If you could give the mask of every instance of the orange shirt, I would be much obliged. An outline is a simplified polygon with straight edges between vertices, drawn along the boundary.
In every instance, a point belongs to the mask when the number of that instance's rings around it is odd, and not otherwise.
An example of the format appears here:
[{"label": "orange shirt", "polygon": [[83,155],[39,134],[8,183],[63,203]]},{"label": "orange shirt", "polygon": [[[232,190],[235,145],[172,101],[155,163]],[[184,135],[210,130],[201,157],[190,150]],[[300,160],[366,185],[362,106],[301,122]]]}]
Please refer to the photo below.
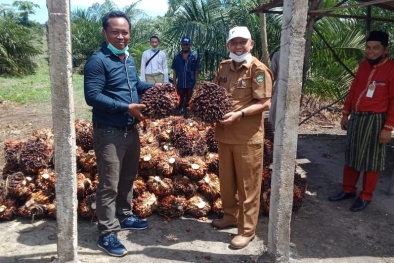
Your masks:
[{"label": "orange shirt", "polygon": [[[221,62],[213,82],[225,88],[228,92],[232,94],[233,102],[233,111],[239,111],[255,103],[260,99],[266,98],[270,98],[272,93],[272,74],[266,66],[255,57],[251,57],[245,61],[241,67],[236,70],[232,59]],[[223,143],[232,144],[256,144],[263,143],[264,139],[264,112],[262,113],[243,117],[230,125],[223,125],[218,122],[215,129],[215,139]]]},{"label": "orange shirt", "polygon": [[[387,58],[378,64],[372,67],[367,60],[362,61],[359,66],[357,73],[353,81],[344,105],[343,114],[347,115],[351,114],[351,110],[362,112],[387,113],[385,127],[390,128],[394,125],[394,61]],[[375,87],[375,89],[372,97],[366,97],[369,87]]]}]

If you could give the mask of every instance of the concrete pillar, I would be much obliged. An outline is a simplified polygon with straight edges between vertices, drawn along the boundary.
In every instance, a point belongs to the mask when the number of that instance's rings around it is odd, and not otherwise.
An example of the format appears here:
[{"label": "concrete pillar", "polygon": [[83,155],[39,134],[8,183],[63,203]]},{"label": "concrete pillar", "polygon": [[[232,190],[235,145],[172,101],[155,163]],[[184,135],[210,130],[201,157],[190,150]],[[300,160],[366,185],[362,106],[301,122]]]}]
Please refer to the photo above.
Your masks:
[{"label": "concrete pillar", "polygon": [[70,4],[69,0],[47,0],[47,4],[49,15],[49,20],[47,25],[47,29],[50,75],[52,95],[52,111],[55,141],[55,156],[56,190],[57,226],[57,240],[58,262],[77,262],[77,209],[76,178],[76,161],[74,115],[74,102],[72,84],[71,28],[70,19]]},{"label": "concrete pillar", "polygon": [[268,254],[277,262],[288,262],[290,251],[290,226],[292,209],[293,193],[293,185],[296,153],[297,147],[300,99],[302,86],[302,78],[305,43],[304,35],[305,31],[308,9],[308,0],[284,0],[283,7],[282,29],[281,42],[280,69],[278,79],[278,94],[276,124],[274,143],[274,154],[269,221],[268,246]]}]

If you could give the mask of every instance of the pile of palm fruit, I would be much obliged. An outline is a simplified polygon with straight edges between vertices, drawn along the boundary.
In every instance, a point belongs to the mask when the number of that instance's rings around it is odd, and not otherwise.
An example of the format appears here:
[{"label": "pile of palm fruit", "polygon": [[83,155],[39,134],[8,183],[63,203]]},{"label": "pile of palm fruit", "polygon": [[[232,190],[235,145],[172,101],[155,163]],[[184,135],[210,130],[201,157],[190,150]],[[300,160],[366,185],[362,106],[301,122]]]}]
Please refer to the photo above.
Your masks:
[{"label": "pile of palm fruit", "polygon": [[[157,97],[158,92],[156,91],[141,99],[151,109],[146,111],[151,116],[165,116],[161,118],[145,120],[138,125],[140,136],[141,150],[138,174],[133,187],[133,212],[142,218],[146,218],[155,212],[167,218],[179,217],[188,214],[198,218],[207,216],[211,211],[219,215],[223,213],[220,195],[218,145],[214,137],[214,124],[200,121],[202,117],[209,121],[219,116],[216,112],[211,116],[199,114],[198,110],[207,106],[201,106],[197,96],[194,101],[194,114],[201,118],[187,119],[176,116],[168,116],[177,104],[176,100],[167,105],[172,110],[162,111],[163,102],[152,103]],[[6,161],[2,171],[4,183],[0,184],[0,220],[10,220],[17,215],[34,219],[49,217],[56,218],[55,185],[54,135],[51,129],[43,129],[33,133],[30,139],[19,141],[7,141],[4,148]],[[75,120],[76,138],[77,186],[78,212],[81,217],[92,219],[96,218],[96,201],[95,194],[98,183],[96,160],[92,142],[93,132],[92,122],[84,120]],[[269,213],[271,169],[273,149],[273,135],[269,122],[265,119],[264,166],[261,200],[261,210],[263,215]],[[297,173],[295,178],[293,211],[298,211],[302,205],[306,182]],[[175,91],[168,85],[157,89],[171,94]],[[212,92],[207,87],[205,92]],[[203,91],[198,95],[204,97]],[[202,103],[208,103],[204,98]],[[220,115],[225,114],[226,108]],[[224,93],[220,96],[228,96]]]}]

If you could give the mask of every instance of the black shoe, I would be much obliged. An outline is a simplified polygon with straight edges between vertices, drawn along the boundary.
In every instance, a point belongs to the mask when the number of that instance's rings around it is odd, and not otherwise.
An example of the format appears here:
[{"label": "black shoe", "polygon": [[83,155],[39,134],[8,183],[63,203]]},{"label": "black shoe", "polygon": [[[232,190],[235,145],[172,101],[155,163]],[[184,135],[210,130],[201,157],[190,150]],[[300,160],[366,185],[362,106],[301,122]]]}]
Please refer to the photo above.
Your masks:
[{"label": "black shoe", "polygon": [[352,212],[356,212],[361,211],[367,207],[370,202],[370,201],[365,200],[359,197],[359,198],[356,199],[356,200],[350,208],[350,209]]},{"label": "black shoe", "polygon": [[329,199],[331,201],[339,201],[355,197],[356,195],[356,193],[350,193],[340,192],[340,193],[330,196]]}]

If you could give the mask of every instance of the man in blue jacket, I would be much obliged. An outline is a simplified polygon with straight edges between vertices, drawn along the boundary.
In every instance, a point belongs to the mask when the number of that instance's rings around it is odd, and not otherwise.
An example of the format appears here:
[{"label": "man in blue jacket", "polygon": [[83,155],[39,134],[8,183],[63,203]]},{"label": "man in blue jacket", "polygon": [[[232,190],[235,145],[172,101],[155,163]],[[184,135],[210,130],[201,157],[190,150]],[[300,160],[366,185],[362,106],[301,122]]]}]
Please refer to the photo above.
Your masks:
[{"label": "man in blue jacket", "polygon": [[181,41],[181,51],[175,55],[172,63],[173,77],[173,85],[177,88],[177,92],[180,98],[179,113],[184,113],[184,116],[187,117],[187,112],[185,108],[188,104],[190,100],[193,93],[193,89],[197,88],[199,70],[201,70],[201,67],[199,59],[196,53],[195,53],[190,50],[191,46],[191,39],[188,37],[183,37]]},{"label": "man in blue jacket", "polygon": [[135,125],[144,118],[140,110],[146,106],[139,103],[138,96],[153,86],[139,80],[134,60],[128,52],[128,45],[130,38],[130,20],[125,13],[118,11],[113,11],[106,14],[102,19],[102,32],[105,39],[100,49],[89,58],[84,70],[84,91],[87,104],[93,107],[93,120],[94,132],[93,141],[97,164],[99,180],[96,196],[96,201],[99,235],[98,246],[112,256],[125,256],[128,251],[118,239],[116,233],[121,230],[136,229],[146,229],[149,223],[132,214],[131,202],[133,194],[132,189],[133,183],[137,173],[140,153],[140,146],[139,135]]}]

